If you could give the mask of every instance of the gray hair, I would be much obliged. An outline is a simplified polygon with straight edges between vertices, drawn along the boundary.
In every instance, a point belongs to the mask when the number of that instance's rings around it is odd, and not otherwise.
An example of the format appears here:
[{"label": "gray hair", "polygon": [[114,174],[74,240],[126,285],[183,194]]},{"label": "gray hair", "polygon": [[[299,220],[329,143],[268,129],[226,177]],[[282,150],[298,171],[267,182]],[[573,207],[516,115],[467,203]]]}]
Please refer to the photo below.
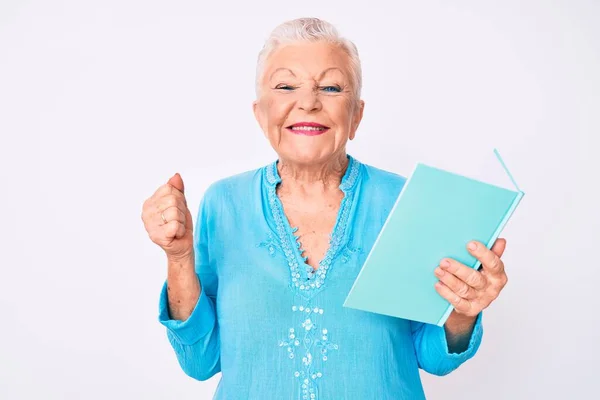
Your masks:
[{"label": "gray hair", "polygon": [[273,52],[283,45],[299,42],[314,42],[323,41],[338,45],[348,54],[354,92],[357,102],[360,98],[362,83],[362,72],[360,60],[356,45],[351,41],[341,36],[333,25],[325,21],[318,18],[300,18],[282,23],[273,30],[264,45],[258,56],[256,75],[256,95],[260,98],[260,85],[266,61]]}]

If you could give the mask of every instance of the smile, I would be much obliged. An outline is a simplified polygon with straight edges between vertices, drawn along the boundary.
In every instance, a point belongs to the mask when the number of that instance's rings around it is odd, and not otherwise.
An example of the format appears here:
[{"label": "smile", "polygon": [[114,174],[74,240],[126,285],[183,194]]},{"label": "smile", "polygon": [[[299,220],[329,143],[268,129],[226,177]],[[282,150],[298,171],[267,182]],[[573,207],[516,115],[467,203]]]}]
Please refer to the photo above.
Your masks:
[{"label": "smile", "polygon": [[323,134],[331,128],[318,123],[308,122],[302,122],[291,125],[286,128],[289,131],[294,134],[310,136],[314,136]]}]

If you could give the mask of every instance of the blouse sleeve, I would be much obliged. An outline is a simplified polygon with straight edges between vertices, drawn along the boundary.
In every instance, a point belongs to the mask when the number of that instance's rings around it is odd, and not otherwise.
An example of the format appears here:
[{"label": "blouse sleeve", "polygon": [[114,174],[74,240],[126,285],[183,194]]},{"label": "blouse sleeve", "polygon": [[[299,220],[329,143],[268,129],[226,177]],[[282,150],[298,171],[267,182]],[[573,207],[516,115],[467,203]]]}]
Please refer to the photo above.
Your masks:
[{"label": "blouse sleeve", "polygon": [[466,361],[473,357],[481,344],[483,332],[482,319],[482,313],[480,313],[477,318],[467,349],[460,353],[453,353],[449,351],[446,335],[444,327],[412,321],[411,322],[412,337],[419,367],[429,373],[440,376],[446,375],[453,371]]},{"label": "blouse sleeve", "polygon": [[165,280],[160,294],[159,305],[159,322],[165,326],[168,339],[175,353],[180,366],[187,375],[198,380],[207,380],[220,371],[220,349],[219,328],[216,311],[216,298],[218,283],[217,275],[213,263],[211,262],[208,245],[210,226],[206,197],[203,197],[199,209],[194,234],[195,270],[201,286],[201,292],[198,300],[190,316],[185,321],[172,319],[169,312],[167,295],[167,281]]}]

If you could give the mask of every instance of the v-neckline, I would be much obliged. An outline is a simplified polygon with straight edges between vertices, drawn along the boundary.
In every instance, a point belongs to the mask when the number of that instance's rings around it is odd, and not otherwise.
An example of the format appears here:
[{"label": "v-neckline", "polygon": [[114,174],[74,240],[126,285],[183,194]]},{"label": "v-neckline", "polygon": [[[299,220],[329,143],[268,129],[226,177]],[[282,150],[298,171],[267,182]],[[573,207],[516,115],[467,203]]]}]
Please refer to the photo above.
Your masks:
[{"label": "v-neckline", "polygon": [[269,204],[275,223],[281,246],[290,268],[291,276],[290,285],[305,295],[318,290],[325,284],[327,273],[340,250],[346,242],[348,237],[348,222],[353,203],[355,186],[359,173],[360,162],[348,154],[348,164],[339,187],[344,193],[330,237],[329,244],[322,260],[319,261],[317,270],[307,263],[307,256],[302,256],[301,245],[296,234],[298,227],[292,227],[284,211],[282,202],[276,192],[277,186],[281,181],[277,168],[278,159],[266,167],[266,177],[268,185]]}]

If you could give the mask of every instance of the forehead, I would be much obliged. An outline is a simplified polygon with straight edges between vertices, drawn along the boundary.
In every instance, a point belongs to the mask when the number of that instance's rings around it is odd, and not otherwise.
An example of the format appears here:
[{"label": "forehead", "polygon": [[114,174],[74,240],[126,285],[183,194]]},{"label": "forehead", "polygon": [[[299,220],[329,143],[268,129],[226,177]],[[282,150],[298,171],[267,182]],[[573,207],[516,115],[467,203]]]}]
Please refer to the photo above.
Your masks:
[{"label": "forehead", "polygon": [[268,81],[273,73],[277,76],[290,74],[289,69],[298,77],[314,77],[329,69],[328,74],[334,74],[349,77],[349,58],[345,51],[338,45],[325,42],[303,42],[285,45],[275,51],[268,57],[265,67],[265,77]]}]

